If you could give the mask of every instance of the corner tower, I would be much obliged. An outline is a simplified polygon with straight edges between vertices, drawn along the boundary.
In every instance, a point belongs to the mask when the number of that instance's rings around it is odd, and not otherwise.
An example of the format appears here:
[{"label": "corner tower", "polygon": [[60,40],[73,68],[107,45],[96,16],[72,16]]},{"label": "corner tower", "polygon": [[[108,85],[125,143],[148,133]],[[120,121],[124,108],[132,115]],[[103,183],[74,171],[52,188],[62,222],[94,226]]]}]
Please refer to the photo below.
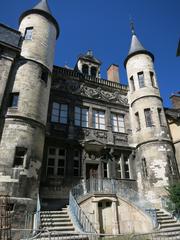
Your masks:
[{"label": "corner tower", "polygon": [[39,189],[39,177],[42,160],[45,135],[45,128],[46,124],[49,98],[51,83],[51,78],[53,66],[55,45],[59,32],[58,23],[52,15],[46,0],[42,0],[33,8],[23,13],[20,18],[20,23],[19,30],[22,35],[22,41],[21,52],[13,71],[13,82],[12,91],[10,95],[10,101],[5,118],[5,122],[0,145],[0,173],[5,177],[1,179],[0,191],[10,195],[15,214],[21,213],[21,219],[18,219],[17,224],[22,226],[24,220],[23,215],[24,211],[33,212],[34,210]]},{"label": "corner tower", "polygon": [[125,67],[127,71],[128,81],[130,90],[129,93],[130,115],[132,128],[132,142],[136,150],[136,159],[137,179],[139,191],[144,194],[145,194],[148,199],[158,205],[160,202],[160,197],[165,194],[164,186],[166,186],[172,181],[178,178],[177,164],[174,155],[174,150],[164,112],[163,105],[158,86],[156,74],[154,68],[154,58],[153,54],[144,48],[138,39],[132,25],[132,37],[130,49],[128,55],[125,60]]}]

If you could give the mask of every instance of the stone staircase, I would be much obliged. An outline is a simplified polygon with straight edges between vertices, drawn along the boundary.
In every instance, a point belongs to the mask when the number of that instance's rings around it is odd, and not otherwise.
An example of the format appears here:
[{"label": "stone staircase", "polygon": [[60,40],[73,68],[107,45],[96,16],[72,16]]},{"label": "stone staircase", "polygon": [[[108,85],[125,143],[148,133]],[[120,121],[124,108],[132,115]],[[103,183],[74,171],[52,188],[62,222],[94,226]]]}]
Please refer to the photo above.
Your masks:
[{"label": "stone staircase", "polygon": [[157,209],[156,211],[157,215],[157,219],[159,224],[159,231],[162,233],[159,233],[157,237],[164,239],[180,239],[180,222],[179,222],[170,214],[161,209]]},{"label": "stone staircase", "polygon": [[[75,236],[77,234],[75,230],[75,228],[71,220],[70,216],[68,212],[68,208],[66,207],[58,211],[42,211],[41,214],[41,228],[48,230],[51,234],[52,237],[55,237],[60,235],[63,236],[73,235]],[[41,234],[41,239],[49,239],[48,237],[48,233],[45,232]]]}]

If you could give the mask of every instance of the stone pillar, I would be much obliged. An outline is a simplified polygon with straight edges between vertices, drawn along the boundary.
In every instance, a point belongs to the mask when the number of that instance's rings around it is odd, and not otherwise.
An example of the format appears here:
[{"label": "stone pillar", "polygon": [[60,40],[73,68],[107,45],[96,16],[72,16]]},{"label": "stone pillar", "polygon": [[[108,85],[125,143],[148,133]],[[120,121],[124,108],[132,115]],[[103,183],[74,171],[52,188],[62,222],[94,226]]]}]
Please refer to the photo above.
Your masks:
[{"label": "stone pillar", "polygon": [[120,163],[121,163],[120,165],[121,169],[121,178],[124,179],[125,177],[124,163],[124,157],[123,153],[121,153]]},{"label": "stone pillar", "polygon": [[130,179],[134,179],[133,168],[133,161],[132,163],[133,159],[133,156],[131,155],[130,154],[128,159],[129,169],[129,175]]},{"label": "stone pillar", "polygon": [[89,109],[89,113],[88,122],[89,120],[88,125],[91,129],[93,126],[93,117],[92,106],[90,106]]},{"label": "stone pillar", "polygon": [[119,230],[118,217],[117,204],[117,200],[113,200],[115,201],[112,201],[112,217],[113,215],[112,222],[112,233],[115,234],[119,234]]},{"label": "stone pillar", "polygon": [[98,201],[93,200],[95,201],[93,201],[94,205],[94,226],[98,234],[99,232],[100,234],[100,227],[99,218],[99,214]]}]

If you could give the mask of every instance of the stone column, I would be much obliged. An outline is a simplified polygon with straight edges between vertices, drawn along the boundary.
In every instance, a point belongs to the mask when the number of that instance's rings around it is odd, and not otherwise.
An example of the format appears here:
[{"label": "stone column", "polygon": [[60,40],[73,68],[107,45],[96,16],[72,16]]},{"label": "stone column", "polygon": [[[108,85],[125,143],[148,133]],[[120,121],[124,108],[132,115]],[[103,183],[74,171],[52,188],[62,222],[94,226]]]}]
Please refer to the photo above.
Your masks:
[{"label": "stone column", "polygon": [[121,155],[120,161],[121,165],[120,164],[121,168],[121,178],[124,179],[125,178],[125,174],[124,163],[124,156],[122,152]]},{"label": "stone column", "polygon": [[99,218],[99,214],[98,201],[93,200],[95,201],[93,201],[94,205],[94,226],[98,234],[99,232],[100,234],[100,227]]},{"label": "stone column", "polygon": [[89,111],[88,122],[89,120],[88,125],[91,129],[93,126],[93,113],[92,106],[89,107]]},{"label": "stone column", "polygon": [[113,215],[112,222],[112,233],[115,234],[119,234],[119,230],[118,217],[117,204],[117,200],[113,200],[115,201],[112,201],[112,217]]},{"label": "stone column", "polygon": [[134,179],[133,168],[133,164],[132,160],[133,162],[133,158],[132,154],[131,155],[130,154],[128,159],[129,167],[129,173],[130,179]]}]

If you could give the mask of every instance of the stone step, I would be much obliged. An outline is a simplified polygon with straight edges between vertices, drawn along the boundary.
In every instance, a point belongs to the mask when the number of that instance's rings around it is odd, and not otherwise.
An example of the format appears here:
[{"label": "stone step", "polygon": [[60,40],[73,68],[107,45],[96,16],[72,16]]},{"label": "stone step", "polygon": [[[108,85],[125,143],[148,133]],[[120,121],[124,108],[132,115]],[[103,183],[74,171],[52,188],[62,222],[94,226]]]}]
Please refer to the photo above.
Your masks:
[{"label": "stone step", "polygon": [[47,227],[48,231],[53,232],[54,231],[65,232],[67,234],[73,232],[73,234],[75,230],[74,226],[66,226],[60,227],[62,226],[59,226],[55,227],[49,227],[48,228]]},{"label": "stone step", "polygon": [[158,220],[168,220],[173,219],[172,216],[164,216],[160,217],[157,217]]},{"label": "stone step", "polygon": [[41,218],[69,218],[69,215],[67,214],[41,214]]},{"label": "stone step", "polygon": [[178,222],[174,219],[164,219],[157,221],[161,224],[167,223],[172,224],[176,223]]},{"label": "stone step", "polygon": [[163,224],[160,224],[160,229],[169,228],[173,228],[171,229],[175,228],[179,228],[180,231],[180,223],[166,224],[167,223]]},{"label": "stone step", "polygon": [[58,218],[41,218],[41,222],[53,222],[51,221],[55,222],[59,222],[60,221],[67,222],[72,220],[69,218],[69,215],[67,218],[63,218],[59,217],[60,218],[56,217]]},{"label": "stone step", "polygon": [[41,214],[53,214],[51,215],[56,214],[63,214],[68,213],[68,210],[61,210],[59,211],[42,211]]},{"label": "stone step", "polygon": [[70,222],[48,222],[46,223],[41,223],[41,226],[44,227],[50,227],[53,226],[51,227],[56,226],[59,227],[57,226],[64,227],[62,226],[69,227],[73,227],[73,224]]}]

